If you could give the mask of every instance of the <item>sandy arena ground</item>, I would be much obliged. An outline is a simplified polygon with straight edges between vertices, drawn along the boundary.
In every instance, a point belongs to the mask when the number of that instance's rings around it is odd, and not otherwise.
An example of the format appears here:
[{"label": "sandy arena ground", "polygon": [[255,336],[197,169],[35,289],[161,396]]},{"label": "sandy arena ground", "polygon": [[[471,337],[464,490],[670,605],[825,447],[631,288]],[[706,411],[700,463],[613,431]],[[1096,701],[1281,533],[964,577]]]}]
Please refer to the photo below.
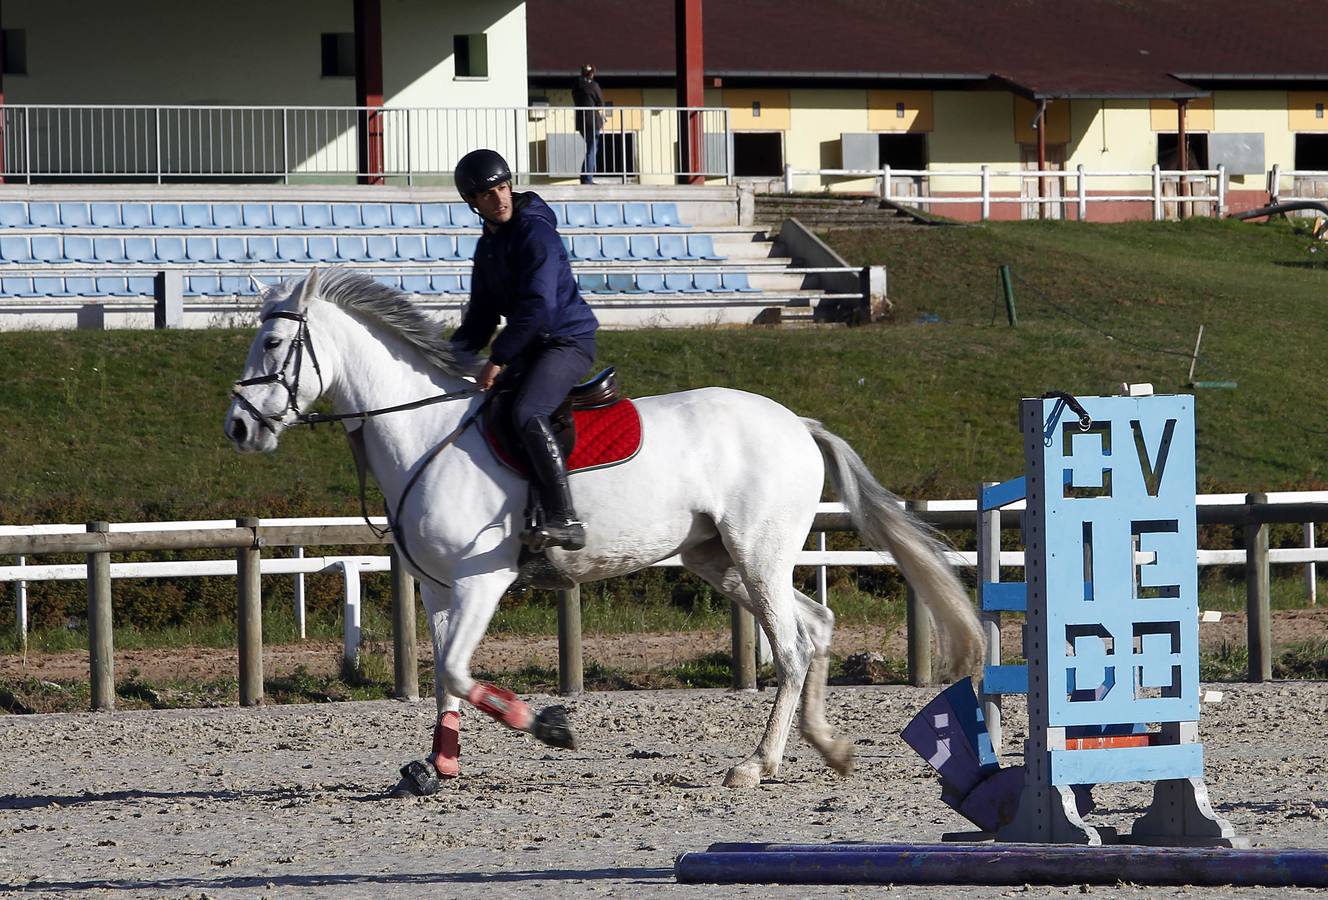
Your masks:
[{"label": "sandy arena ground", "polygon": [[[848,779],[837,778],[795,735],[778,781],[737,792],[719,786],[726,767],[752,749],[772,693],[677,691],[588,694],[569,703],[581,749],[555,752],[470,713],[463,720],[463,777],[428,799],[382,800],[400,764],[425,751],[431,726],[433,703],[380,703],[0,717],[0,894],[204,897],[557,897],[618,896],[743,897],[868,896],[888,888],[683,886],[672,880],[673,857],[717,840],[929,842],[968,825],[939,802],[937,781],[896,735],[937,689],[871,687],[831,689],[830,721],[858,739],[859,769]],[[1224,684],[1225,701],[1204,708],[1208,784],[1215,808],[1258,846],[1328,848],[1328,747],[1322,733],[1328,714],[1328,683]],[[1095,896],[1166,897],[1195,894],[1194,888],[1112,887],[895,887],[892,895],[906,897]],[[1095,822],[1127,828],[1151,796],[1143,785],[1100,787]],[[1268,897],[1328,891],[1205,889],[1203,897]],[[1024,718],[1017,710],[1007,715],[1007,761],[1023,735]],[[536,696],[536,707],[558,701]]]}]

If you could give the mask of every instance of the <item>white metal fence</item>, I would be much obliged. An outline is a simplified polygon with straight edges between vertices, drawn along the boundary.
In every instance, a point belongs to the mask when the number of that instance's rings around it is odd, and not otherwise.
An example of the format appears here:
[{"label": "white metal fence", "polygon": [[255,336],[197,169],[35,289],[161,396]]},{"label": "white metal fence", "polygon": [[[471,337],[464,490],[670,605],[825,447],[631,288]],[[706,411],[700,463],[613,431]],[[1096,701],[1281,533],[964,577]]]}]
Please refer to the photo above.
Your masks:
[{"label": "white metal fence", "polygon": [[212,179],[238,179],[288,182],[379,176],[412,184],[418,179],[449,179],[458,158],[473,149],[486,146],[505,155],[518,178],[576,179],[586,166],[588,137],[595,136],[597,175],[625,182],[672,183],[680,177],[730,178],[732,161],[728,111],[722,108],[606,107],[597,110],[547,106],[475,108],[5,105],[2,110],[4,176],[12,181],[89,179],[157,181]]},{"label": "white metal fence", "polygon": [[[1268,173],[1267,189],[1270,199],[1270,204],[1286,201],[1319,201],[1328,202],[1328,170],[1283,170],[1276,163]],[[1283,193],[1282,182],[1284,178],[1290,178],[1292,182],[1290,193]]]},{"label": "white metal fence", "polygon": [[[990,218],[993,204],[1021,204],[1032,209],[1043,207],[1060,219],[1072,207],[1080,221],[1088,220],[1090,204],[1111,203],[1150,203],[1153,220],[1162,220],[1176,213],[1175,204],[1182,204],[1215,217],[1226,213],[1227,174],[1223,166],[1207,170],[1165,170],[1156,165],[1149,170],[1127,171],[1088,171],[1082,164],[1071,170],[996,169],[985,164],[975,169],[900,169],[887,166],[881,169],[805,169],[785,168],[784,191],[795,192],[798,177],[808,176],[855,179],[875,179],[880,197],[885,201],[923,207],[952,204],[980,205],[982,221]],[[1123,179],[1148,182],[1148,189],[1105,189]],[[1041,196],[1036,184],[1046,182],[1049,189]]]}]

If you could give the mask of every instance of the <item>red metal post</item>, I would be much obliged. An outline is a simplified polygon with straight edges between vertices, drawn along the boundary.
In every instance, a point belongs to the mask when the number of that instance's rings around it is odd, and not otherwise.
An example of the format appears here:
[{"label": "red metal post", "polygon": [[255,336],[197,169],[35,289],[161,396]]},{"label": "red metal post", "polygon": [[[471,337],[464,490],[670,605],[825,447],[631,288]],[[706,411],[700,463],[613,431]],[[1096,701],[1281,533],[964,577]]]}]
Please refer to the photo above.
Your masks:
[{"label": "red metal post", "polygon": [[381,110],[384,100],[381,13],[381,0],[354,0],[355,72],[356,105],[362,109],[358,140],[358,158],[359,182],[363,184],[384,184],[383,122]]},{"label": "red metal post", "polygon": [[[1178,116],[1178,167],[1182,173],[1179,178],[1178,197],[1188,196],[1188,185],[1185,174],[1189,166],[1186,121],[1187,100],[1177,100]],[[1177,209],[1179,218],[1185,218],[1187,214],[1186,203],[1178,202]]]},{"label": "red metal post", "polygon": [[[5,147],[6,136],[4,127],[5,117],[5,101],[3,85],[4,55],[2,25],[0,25],[0,184],[6,183],[6,158]],[[3,21],[3,10],[0,6],[0,21]]]},{"label": "red metal post", "polygon": [[[675,40],[677,64],[677,102],[680,107],[696,108],[704,106],[702,0],[675,0]],[[700,112],[691,112],[680,115],[679,152],[680,171],[695,172],[704,168],[703,124]],[[679,176],[678,182],[700,184],[705,180],[700,176],[695,174],[688,176]]]}]

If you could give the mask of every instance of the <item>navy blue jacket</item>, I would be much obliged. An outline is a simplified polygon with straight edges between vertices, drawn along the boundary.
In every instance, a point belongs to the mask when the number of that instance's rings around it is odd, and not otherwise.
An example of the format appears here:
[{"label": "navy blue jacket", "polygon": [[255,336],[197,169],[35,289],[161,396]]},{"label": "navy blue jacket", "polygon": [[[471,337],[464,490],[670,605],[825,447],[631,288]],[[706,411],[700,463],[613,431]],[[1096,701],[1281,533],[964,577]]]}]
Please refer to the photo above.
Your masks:
[{"label": "navy blue jacket", "polygon": [[461,324],[451,339],[473,353],[481,351],[497,328],[500,316],[506,318],[506,326],[492,344],[488,358],[502,366],[540,348],[545,343],[554,340],[576,344],[593,359],[597,318],[580,294],[567,255],[556,228],[556,216],[549,206],[533,192],[513,194],[513,217],[493,232],[486,226],[475,251],[470,301]]}]

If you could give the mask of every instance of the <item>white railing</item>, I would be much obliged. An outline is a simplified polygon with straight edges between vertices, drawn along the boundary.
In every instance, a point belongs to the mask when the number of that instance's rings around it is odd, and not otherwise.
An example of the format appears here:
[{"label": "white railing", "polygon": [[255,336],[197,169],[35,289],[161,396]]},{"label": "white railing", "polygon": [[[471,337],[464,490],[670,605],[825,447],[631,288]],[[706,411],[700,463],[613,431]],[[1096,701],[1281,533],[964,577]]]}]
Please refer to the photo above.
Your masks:
[{"label": "white railing", "polygon": [[[1328,170],[1282,170],[1279,164],[1275,164],[1268,174],[1267,188],[1270,205],[1285,201],[1319,201],[1328,203]],[[1318,185],[1321,189],[1318,193],[1302,195],[1301,188],[1306,182]],[[1285,177],[1291,178],[1293,186],[1290,194],[1283,194],[1280,181]]]},{"label": "white railing", "polygon": [[[92,179],[136,179],[155,182],[222,178],[285,182],[379,178],[404,182],[449,180],[457,160],[468,151],[484,146],[502,152],[519,180],[578,178],[586,159],[586,127],[595,110],[548,106],[468,108],[260,106],[153,106],[5,105],[1,112],[4,176],[9,181]],[[728,111],[722,108],[638,107],[600,107],[604,124],[598,132],[597,174],[610,180],[670,183],[681,177],[730,179],[732,166]]]},{"label": "white railing", "polygon": [[[982,220],[990,219],[992,204],[1025,204],[1031,206],[1060,207],[1060,213],[1073,206],[1081,222],[1089,217],[1089,204],[1131,202],[1152,203],[1152,219],[1163,220],[1166,216],[1166,205],[1180,203],[1204,207],[1215,217],[1225,214],[1227,183],[1226,167],[1206,170],[1164,170],[1155,165],[1148,171],[1089,171],[1081,165],[1072,170],[996,169],[984,164],[973,170],[900,169],[887,166],[881,169],[798,169],[786,166],[784,189],[792,194],[798,176],[876,179],[878,192],[882,200],[902,204],[929,207],[934,204],[980,204]],[[1018,179],[1020,185],[1039,180],[1060,181],[1046,196],[993,193],[992,179]],[[947,191],[943,196],[921,195],[911,190],[895,191],[896,187],[906,183],[911,187],[924,178],[930,189],[935,190],[937,183],[951,179],[978,179],[978,190]],[[1150,179],[1148,191],[1089,194],[1089,182],[1094,179]],[[1173,187],[1176,193],[1165,193],[1165,187]]]}]

